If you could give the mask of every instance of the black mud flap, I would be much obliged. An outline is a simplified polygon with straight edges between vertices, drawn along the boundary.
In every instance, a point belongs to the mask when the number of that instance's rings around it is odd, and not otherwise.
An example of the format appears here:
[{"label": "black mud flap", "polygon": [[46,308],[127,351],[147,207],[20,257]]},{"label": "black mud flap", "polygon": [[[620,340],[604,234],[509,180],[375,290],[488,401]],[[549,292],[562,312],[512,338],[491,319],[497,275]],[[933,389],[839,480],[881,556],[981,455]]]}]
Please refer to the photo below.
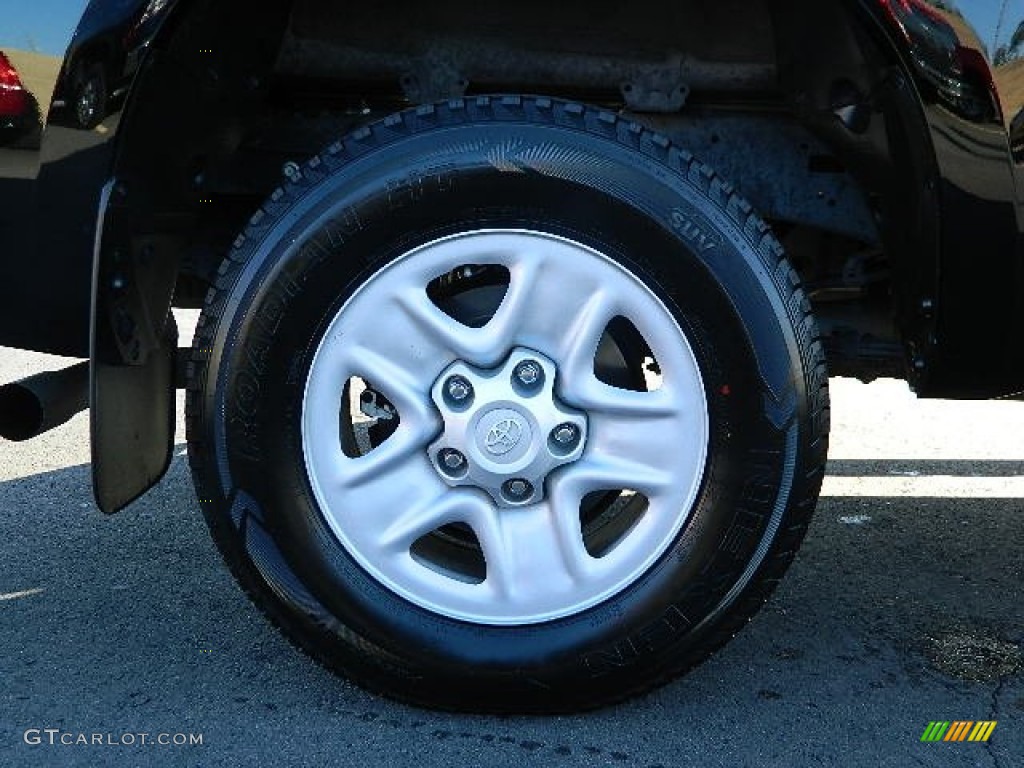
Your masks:
[{"label": "black mud flap", "polygon": [[155,485],[165,473],[172,460],[174,432],[174,385],[177,342],[177,331],[173,318],[168,318],[164,345],[152,351],[145,364],[138,366],[111,365],[93,360],[91,372],[90,409],[93,487],[96,501],[102,511],[109,514],[119,511]]},{"label": "black mud flap", "polygon": [[165,235],[135,235],[138,216],[122,187],[112,182],[103,190],[94,265],[90,387],[91,449],[94,493],[99,508],[108,515],[125,507],[157,483],[169,467],[173,451],[175,415],[174,402],[178,332],[170,307],[177,271],[176,243]]}]

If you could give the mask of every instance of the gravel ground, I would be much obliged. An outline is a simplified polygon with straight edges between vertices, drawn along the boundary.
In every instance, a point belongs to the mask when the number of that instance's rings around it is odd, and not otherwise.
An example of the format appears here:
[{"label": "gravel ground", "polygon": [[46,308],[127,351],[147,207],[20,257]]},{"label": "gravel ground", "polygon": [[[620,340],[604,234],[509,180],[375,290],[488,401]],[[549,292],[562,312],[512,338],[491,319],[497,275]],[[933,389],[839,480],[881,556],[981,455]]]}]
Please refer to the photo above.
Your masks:
[{"label": "gravel ground", "polygon": [[[816,518],[797,562],[768,606],[729,646],[689,676],[637,701],[583,716],[546,718],[469,717],[420,711],[377,698],[335,678],[297,652],[266,623],[235,587],[207,536],[190,484],[180,424],[175,458],[169,476],[153,492],[119,515],[106,518],[92,504],[85,415],[28,444],[0,443],[0,766],[182,765],[379,766],[730,766],[1015,766],[1024,764],[1024,599],[1024,403],[917,402],[900,382],[858,383],[837,378],[833,384],[834,422],[830,470]],[[921,732],[933,720],[998,720],[989,743],[920,743]],[[0,348],[0,383],[62,362]],[[146,732],[148,744],[60,745],[81,735],[119,743]],[[201,734],[201,745],[154,744],[160,734]],[[26,730],[39,729],[40,744],[26,744]]]}]

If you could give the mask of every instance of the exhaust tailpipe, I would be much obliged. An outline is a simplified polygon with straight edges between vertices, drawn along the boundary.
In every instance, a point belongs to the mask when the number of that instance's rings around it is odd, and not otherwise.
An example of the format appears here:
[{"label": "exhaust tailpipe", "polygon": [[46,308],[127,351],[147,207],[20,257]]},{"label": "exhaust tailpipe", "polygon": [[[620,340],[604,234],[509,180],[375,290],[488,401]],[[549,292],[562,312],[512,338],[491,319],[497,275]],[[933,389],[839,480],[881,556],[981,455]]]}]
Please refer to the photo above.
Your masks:
[{"label": "exhaust tailpipe", "polygon": [[85,361],[62,370],[40,373],[10,384],[0,387],[0,437],[13,441],[23,441],[28,440],[66,422],[73,416],[88,407],[89,362]]}]

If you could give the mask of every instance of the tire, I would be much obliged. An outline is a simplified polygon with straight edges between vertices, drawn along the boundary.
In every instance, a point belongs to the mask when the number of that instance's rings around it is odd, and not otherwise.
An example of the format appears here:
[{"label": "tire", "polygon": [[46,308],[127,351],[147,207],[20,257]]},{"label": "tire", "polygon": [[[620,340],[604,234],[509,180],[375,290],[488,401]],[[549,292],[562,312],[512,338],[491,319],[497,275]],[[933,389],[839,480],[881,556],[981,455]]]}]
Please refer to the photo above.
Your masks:
[{"label": "tire", "polygon": [[98,64],[83,67],[76,84],[72,109],[72,119],[77,127],[84,130],[90,130],[97,127],[106,116],[106,108],[108,97],[107,85],[103,67]]},{"label": "tire", "polygon": [[[558,712],[600,707],[661,685],[704,659],[736,633],[763,604],[791,561],[807,527],[824,471],[828,424],[827,376],[809,304],[770,230],[727,184],[663,137],[605,111],[547,98],[508,96],[460,100],[408,110],[362,128],[317,156],[255,214],[222,267],[201,315],[188,372],[188,452],[202,509],[225,560],[249,596],[289,638],[323,664],[376,692],[428,707],[495,712]],[[356,400],[376,420],[369,428],[353,415]]]}]

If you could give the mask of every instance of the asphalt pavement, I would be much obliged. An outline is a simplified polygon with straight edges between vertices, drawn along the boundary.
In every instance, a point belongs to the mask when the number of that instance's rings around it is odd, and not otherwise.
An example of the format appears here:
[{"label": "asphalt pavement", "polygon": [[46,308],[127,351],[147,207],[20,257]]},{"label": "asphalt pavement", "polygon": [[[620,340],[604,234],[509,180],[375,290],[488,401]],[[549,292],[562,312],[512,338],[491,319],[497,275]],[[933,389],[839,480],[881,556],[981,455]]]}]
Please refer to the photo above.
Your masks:
[{"label": "asphalt pavement", "polygon": [[[250,605],[226,571],[205,530],[189,480],[181,424],[171,471],[158,488],[120,514],[106,518],[91,501],[87,415],[27,444],[0,443],[0,766],[417,766],[673,767],[680,766],[997,766],[1024,766],[1024,403],[918,402],[900,382],[863,383],[834,379],[833,441],[824,494],[800,555],[770,603],[723,651],[678,682],[622,706],[577,716],[537,718],[463,716],[418,710],[375,697],[333,676],[293,649]],[[931,721],[997,721],[988,743],[920,741]],[[0,348],[0,383],[62,362]]]}]

